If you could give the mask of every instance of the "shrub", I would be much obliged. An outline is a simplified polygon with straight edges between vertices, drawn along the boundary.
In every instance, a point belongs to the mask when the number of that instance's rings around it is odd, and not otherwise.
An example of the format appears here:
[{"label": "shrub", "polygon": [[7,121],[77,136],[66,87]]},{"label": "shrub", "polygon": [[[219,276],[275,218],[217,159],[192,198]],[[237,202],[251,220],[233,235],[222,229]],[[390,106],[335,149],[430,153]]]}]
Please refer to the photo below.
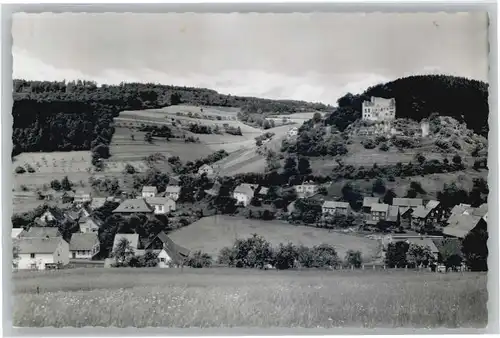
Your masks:
[{"label": "shrub", "polygon": [[346,254],[345,260],[348,264],[353,266],[356,268],[357,268],[361,267],[362,261],[362,255],[360,251],[358,251],[348,250]]},{"label": "shrub", "polygon": [[22,174],[26,172],[25,168],[24,168],[20,166],[18,166],[17,168],[16,166],[15,172],[18,174]]},{"label": "shrub", "polygon": [[274,261],[274,266],[278,269],[282,270],[292,268],[294,267],[296,259],[298,258],[298,252],[296,248],[291,242],[286,245],[280,244],[275,254]]},{"label": "shrub", "polygon": [[124,173],[127,174],[135,174],[137,172],[135,168],[135,167],[130,164],[126,164],[124,169]]},{"label": "shrub", "polygon": [[435,141],[435,145],[441,149],[446,150],[448,150],[450,148],[450,144],[447,142],[443,140],[439,139]]},{"label": "shrub", "polygon": [[313,267],[334,267],[338,265],[339,261],[336,250],[333,246],[325,244],[321,244],[321,245],[313,247],[312,251],[313,261]]},{"label": "shrub", "polygon": [[27,163],[26,168],[29,173],[34,173],[35,171],[35,170],[29,163],[28,165]]},{"label": "shrub", "polygon": [[56,180],[52,180],[50,183],[51,188],[57,191],[61,190],[62,186],[60,182],[61,181]]},{"label": "shrub", "polygon": [[362,142],[362,143],[365,149],[374,149],[376,147],[376,143],[371,139],[367,139]]},{"label": "shrub", "polygon": [[413,148],[415,147],[417,142],[412,138],[411,137],[399,136],[394,136],[391,141],[393,145],[399,148],[405,149],[406,148]]},{"label": "shrub", "polygon": [[234,266],[235,257],[235,253],[233,249],[228,247],[225,247],[220,250],[217,261],[218,265],[219,264],[230,266]]},{"label": "shrub", "polygon": [[387,151],[389,150],[389,146],[385,143],[382,143],[379,147],[380,150],[383,151]]},{"label": "shrub", "polygon": [[459,141],[453,141],[452,144],[453,147],[459,150],[461,150],[462,147],[461,146],[458,142]]},{"label": "shrub", "polygon": [[213,264],[212,258],[209,254],[205,253],[203,253],[200,251],[196,251],[191,255],[187,258],[186,265],[193,268],[202,268],[209,267]]}]

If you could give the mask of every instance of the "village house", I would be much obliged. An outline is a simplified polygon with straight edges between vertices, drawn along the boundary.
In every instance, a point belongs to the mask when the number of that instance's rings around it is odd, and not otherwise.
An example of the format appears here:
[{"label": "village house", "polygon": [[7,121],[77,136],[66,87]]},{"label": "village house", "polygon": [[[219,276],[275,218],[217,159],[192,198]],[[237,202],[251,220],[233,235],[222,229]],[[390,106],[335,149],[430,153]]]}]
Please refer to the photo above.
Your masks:
[{"label": "village house", "polygon": [[257,191],[256,195],[258,195],[260,197],[264,197],[268,194],[269,188],[265,187],[262,187],[261,185],[260,189],[257,189]]},{"label": "village house", "polygon": [[166,187],[166,190],[164,196],[169,198],[173,200],[173,201],[177,201],[179,199],[180,195],[181,187],[177,185],[170,185]]},{"label": "village house", "polygon": [[378,97],[374,97],[372,96],[370,101],[364,101],[362,104],[362,119],[368,121],[380,122],[391,121],[395,120],[396,114],[396,104],[394,98],[387,99]]},{"label": "village house", "polygon": [[350,213],[351,209],[349,204],[348,202],[330,201],[325,201],[322,206],[322,213],[324,216],[329,215],[333,216],[338,215],[342,215],[346,216]]},{"label": "village house", "polygon": [[389,205],[388,209],[388,213],[386,218],[386,222],[390,223],[390,225],[395,226],[399,226],[400,222],[399,208],[397,206]]},{"label": "village house", "polygon": [[369,224],[374,225],[381,221],[385,221],[386,220],[389,209],[389,205],[384,203],[374,203],[373,205],[372,203],[370,217],[367,222]]},{"label": "village house", "polygon": [[416,207],[411,215],[411,228],[415,230],[418,230],[423,227],[425,228],[426,227],[430,224],[432,224],[432,219],[428,216],[430,216],[431,209],[429,209],[423,206],[419,206],[417,207]]},{"label": "village house", "polygon": [[95,210],[100,208],[104,206],[107,200],[105,197],[94,197],[91,202],[89,206],[91,210]]},{"label": "village house", "polygon": [[199,168],[198,173],[200,175],[206,174],[207,175],[213,175],[214,173],[214,168],[206,163]]},{"label": "village house", "polygon": [[22,228],[12,228],[11,233],[11,238],[13,239],[20,238],[22,233],[23,233],[24,229]]},{"label": "village house", "polygon": [[81,190],[79,190],[75,192],[74,199],[74,204],[80,205],[86,203],[90,203],[92,199],[91,197],[91,193],[87,191]]},{"label": "village house", "polygon": [[307,182],[300,185],[297,185],[294,187],[297,193],[300,198],[309,197],[315,195],[318,189],[318,188],[317,184]]},{"label": "village house", "polygon": [[393,206],[397,206],[399,209],[400,218],[400,222],[403,227],[411,227],[411,214],[413,213],[414,209],[418,207],[423,205],[423,200],[418,198],[394,198],[392,204]]},{"label": "village house", "polygon": [[236,187],[233,193],[233,198],[237,200],[237,204],[245,206],[247,206],[251,201],[254,196],[255,190],[258,186],[256,185],[249,184],[243,183]]},{"label": "village house", "polygon": [[124,214],[129,215],[136,213],[143,214],[153,214],[154,210],[151,206],[146,203],[145,199],[141,198],[135,199],[128,199],[122,202],[117,208],[112,211],[112,213]]},{"label": "village house", "polygon": [[39,237],[35,238],[31,237],[22,237],[13,241],[13,245],[17,248],[18,258],[13,263],[15,268],[24,270],[28,269],[37,270],[43,270],[57,267],[59,265],[67,265],[69,262],[69,244],[60,237],[55,237],[45,238]]},{"label": "village house", "polygon": [[363,207],[362,205],[363,211],[363,212],[368,213],[372,212],[371,211],[371,208],[373,204],[378,203],[380,202],[380,198],[376,197],[364,197],[363,202]]},{"label": "village house", "polygon": [[37,222],[42,225],[46,225],[52,223],[58,222],[60,223],[65,221],[66,219],[66,215],[60,210],[56,208],[49,208],[38,218]]},{"label": "village house", "polygon": [[154,209],[154,214],[164,215],[176,210],[176,203],[173,199],[166,197],[150,197],[152,198],[147,198],[145,199],[147,204]]},{"label": "village house", "polygon": [[453,214],[448,221],[448,225],[443,228],[443,234],[447,236],[462,239],[466,237],[469,232],[477,227],[482,227],[486,228],[486,222],[483,217],[473,215],[465,214]]},{"label": "village house", "polygon": [[287,133],[289,138],[290,137],[294,137],[298,135],[298,128],[296,127],[291,128]]},{"label": "village house", "polygon": [[90,216],[88,217],[83,217],[78,220],[79,228],[81,233],[97,233],[102,224],[103,224],[102,221],[95,217]]},{"label": "village house", "polygon": [[178,245],[171,240],[162,230],[161,232],[156,235],[150,243],[146,244],[145,249],[146,252],[150,251],[158,254],[157,257],[159,261],[158,263],[158,267],[163,268],[167,268],[173,266],[179,266],[184,264],[189,255],[190,251],[187,249]]},{"label": "village house", "polygon": [[430,200],[426,203],[425,208],[429,210],[430,210],[429,216],[433,223],[434,222],[443,222],[446,216],[446,210],[445,210],[440,202],[435,200]]},{"label": "village house", "polygon": [[19,238],[48,238],[61,237],[61,233],[59,231],[57,227],[40,227],[32,226],[34,227],[30,227],[27,231],[23,231],[19,234]]},{"label": "village house", "polygon": [[99,253],[100,249],[100,245],[98,235],[95,233],[74,233],[71,238],[69,245],[69,254],[71,259],[92,259],[95,255]]},{"label": "village house", "polygon": [[47,201],[52,201],[56,199],[56,196],[59,194],[53,189],[49,189],[47,190],[38,192],[40,197],[44,200]]},{"label": "village house", "polygon": [[62,195],[61,199],[63,204],[70,203],[74,203],[74,201],[75,193],[72,191],[65,191]]},{"label": "village house", "polygon": [[156,196],[158,192],[156,187],[152,186],[144,186],[142,190],[142,196],[143,198],[156,197]]},{"label": "village house", "polygon": [[469,204],[465,204],[461,203],[462,204],[456,205],[451,209],[449,217],[454,216],[452,215],[463,214],[468,215],[472,213],[473,212],[473,208]]}]

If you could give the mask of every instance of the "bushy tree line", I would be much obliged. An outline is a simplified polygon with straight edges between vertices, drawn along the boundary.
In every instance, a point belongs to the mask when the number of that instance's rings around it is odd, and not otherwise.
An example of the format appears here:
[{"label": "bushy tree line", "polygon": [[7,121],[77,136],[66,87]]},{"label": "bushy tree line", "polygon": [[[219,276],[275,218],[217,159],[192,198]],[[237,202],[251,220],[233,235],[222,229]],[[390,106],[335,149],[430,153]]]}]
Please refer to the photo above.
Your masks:
[{"label": "bushy tree line", "polygon": [[224,150],[219,150],[209,155],[204,158],[198,159],[194,161],[188,161],[184,165],[178,156],[173,156],[168,158],[167,160],[176,174],[183,174],[196,173],[202,166],[206,164],[210,165],[221,160],[230,155]]}]

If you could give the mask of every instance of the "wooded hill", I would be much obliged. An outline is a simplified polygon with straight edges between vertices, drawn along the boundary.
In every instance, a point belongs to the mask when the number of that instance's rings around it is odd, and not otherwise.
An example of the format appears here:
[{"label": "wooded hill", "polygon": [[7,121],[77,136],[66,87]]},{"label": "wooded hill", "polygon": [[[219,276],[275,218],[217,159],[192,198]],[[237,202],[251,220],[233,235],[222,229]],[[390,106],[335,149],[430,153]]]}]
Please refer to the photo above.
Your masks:
[{"label": "wooded hill", "polygon": [[183,103],[204,106],[217,106],[238,107],[245,111],[254,112],[291,113],[299,111],[328,110],[328,106],[318,103],[309,103],[301,101],[281,100],[274,100],[218,94],[215,90],[200,88],[170,86],[155,84],[125,83],[118,85],[107,85],[97,86],[96,82],[86,81],[59,82],[39,81],[28,81],[16,78],[13,83],[14,91],[13,96],[14,102],[12,112],[14,121],[13,126],[13,156],[22,152],[53,151],[88,150],[100,145],[108,145],[114,132],[111,121],[120,111],[156,108]]}]

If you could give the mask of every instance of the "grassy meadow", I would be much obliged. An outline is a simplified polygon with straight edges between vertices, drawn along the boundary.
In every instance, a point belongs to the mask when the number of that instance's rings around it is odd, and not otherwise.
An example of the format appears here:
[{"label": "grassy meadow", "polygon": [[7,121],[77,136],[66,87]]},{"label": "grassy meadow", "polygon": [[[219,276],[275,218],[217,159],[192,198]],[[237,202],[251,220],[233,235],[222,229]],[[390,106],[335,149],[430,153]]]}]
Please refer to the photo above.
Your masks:
[{"label": "grassy meadow", "polygon": [[[81,269],[40,272],[17,272],[13,278],[13,326],[24,327],[63,326],[76,327],[90,326],[143,327],[302,327],[306,328],[327,327],[408,327],[420,328],[435,327],[485,327],[487,323],[487,291],[485,274],[467,273],[439,274],[427,272],[399,271],[269,271],[215,268],[209,269],[117,269],[81,268]],[[35,293],[38,285],[41,294]]]}]

